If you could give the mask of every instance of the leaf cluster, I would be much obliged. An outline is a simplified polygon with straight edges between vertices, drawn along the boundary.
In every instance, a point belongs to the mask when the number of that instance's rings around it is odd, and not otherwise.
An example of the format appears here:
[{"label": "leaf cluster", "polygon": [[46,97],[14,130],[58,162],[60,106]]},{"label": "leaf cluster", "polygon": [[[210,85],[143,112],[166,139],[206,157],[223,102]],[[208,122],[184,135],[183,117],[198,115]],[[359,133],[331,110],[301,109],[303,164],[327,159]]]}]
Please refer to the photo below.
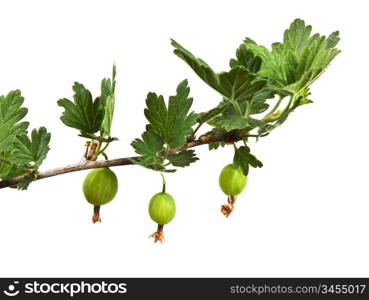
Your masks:
[{"label": "leaf cluster", "polygon": [[[249,38],[245,39],[237,49],[235,57],[229,61],[229,71],[216,72],[202,59],[197,57],[176,41],[171,41],[175,54],[189,65],[192,70],[208,85],[221,95],[221,100],[217,106],[199,115],[198,122],[198,128],[206,123],[214,128],[205,135],[220,136],[231,133],[245,140],[245,146],[236,149],[235,153],[234,164],[240,167],[247,175],[249,167],[262,167],[260,161],[250,154],[250,150],[246,144],[249,133],[256,129],[256,136],[265,136],[273,129],[285,122],[291,112],[299,106],[313,102],[308,97],[310,93],[310,85],[322,74],[333,59],[341,51],[335,48],[339,40],[339,31],[334,32],[327,37],[321,35],[317,33],[312,35],[312,27],[299,19],[295,19],[284,33],[282,42],[273,43],[271,49],[257,44]],[[208,145],[210,149],[216,149],[220,146],[224,146],[225,142],[219,142]],[[288,103],[283,109],[279,109],[284,98],[288,98]],[[279,99],[273,107],[271,103],[275,98]]]},{"label": "leaf cluster", "polygon": [[312,27],[300,19],[295,19],[284,33],[282,42],[273,43],[270,51],[264,46],[259,45],[249,38],[245,39],[243,45],[262,59],[262,62],[259,74],[271,80],[275,89],[281,94],[294,94],[309,87],[324,71],[332,60],[341,52],[335,47],[340,40],[338,31],[331,33],[328,37],[322,36],[318,33],[311,35]]},{"label": "leaf cluster", "polygon": [[65,109],[60,119],[66,126],[80,130],[80,136],[101,141],[111,140],[111,129],[114,111],[115,102],[116,68],[114,64],[111,79],[104,78],[101,82],[100,95],[94,99],[93,98],[91,93],[82,83],[75,82],[72,88],[74,92],[73,101],[66,98],[59,99],[57,104]]},{"label": "leaf cluster", "polygon": [[0,178],[4,180],[27,173],[34,174],[31,180],[25,180],[18,184],[18,188],[26,189],[37,173],[37,171],[46,157],[49,150],[49,144],[51,135],[47,131],[45,127],[41,127],[38,129],[33,129],[29,137],[27,129],[30,124],[23,120],[28,111],[23,105],[24,99],[19,90],[9,92],[6,96],[0,96]]},{"label": "leaf cluster", "polygon": [[[176,41],[171,40],[175,55],[187,63],[190,67],[205,83],[219,94],[220,100],[206,112],[198,113],[191,111],[193,102],[187,80],[182,81],[177,87],[176,92],[165,101],[163,96],[150,92],[146,98],[145,116],[148,123],[140,138],[135,139],[131,144],[135,152],[141,156],[132,162],[153,170],[169,172],[176,171],[167,167],[186,167],[198,160],[194,151],[186,149],[187,142],[194,140],[198,130],[205,124],[210,125],[212,129],[200,137],[204,138],[211,137],[216,141],[209,144],[209,150],[217,149],[232,141],[235,149],[233,164],[238,167],[247,175],[251,167],[258,168],[262,167],[261,161],[252,154],[247,144],[249,137],[259,137],[267,135],[270,131],[284,123],[295,109],[303,105],[314,102],[310,99],[310,86],[324,72],[331,62],[341,51],[335,47],[340,40],[338,30],[326,37],[317,33],[312,34],[312,27],[299,19],[295,19],[284,33],[283,40],[272,44],[270,49],[258,44],[250,38],[245,38],[230,61],[228,71],[216,72],[202,59],[197,57]],[[28,111],[23,105],[24,99],[18,89],[0,97],[0,179],[4,180],[24,174],[23,179],[17,186],[21,189],[26,189],[31,182],[37,178],[39,168],[49,152],[50,134],[44,126],[28,132],[29,123],[23,120]],[[58,100],[58,105],[64,109],[60,118],[65,125],[78,130],[80,136],[99,142],[94,159],[101,153],[106,157],[105,150],[109,143],[117,139],[111,135],[115,103],[116,69],[114,64],[111,78],[105,78],[101,81],[100,94],[94,98],[91,93],[83,84],[75,82],[73,86],[73,100],[63,98]],[[245,144],[239,147],[235,144],[240,140]]]},{"label": "leaf cluster", "polygon": [[190,91],[187,80],[183,80],[178,86],[175,95],[169,97],[168,104],[166,104],[163,96],[152,93],[148,93],[146,100],[145,116],[148,122],[146,126],[146,130],[142,135],[141,139],[135,139],[131,144],[137,154],[141,155],[140,159],[135,162],[145,167],[157,170],[168,171],[165,167],[171,165],[177,167],[184,167],[189,165],[198,159],[193,150],[184,150],[174,154],[174,150],[182,146],[186,143],[187,139],[193,132],[192,128],[197,122],[199,115],[190,111],[193,101],[189,95]]}]

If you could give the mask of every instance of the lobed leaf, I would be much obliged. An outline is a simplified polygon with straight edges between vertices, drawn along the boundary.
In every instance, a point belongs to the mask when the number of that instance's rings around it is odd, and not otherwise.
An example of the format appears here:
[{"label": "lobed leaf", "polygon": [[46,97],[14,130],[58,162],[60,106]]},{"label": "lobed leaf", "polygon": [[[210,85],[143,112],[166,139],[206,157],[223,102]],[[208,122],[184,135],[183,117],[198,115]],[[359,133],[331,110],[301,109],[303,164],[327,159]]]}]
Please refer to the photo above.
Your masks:
[{"label": "lobed leaf", "polygon": [[219,91],[219,80],[218,76],[206,62],[201,59],[196,57],[189,51],[182,46],[173,39],[171,41],[171,45],[175,48],[174,53],[176,55],[187,63],[200,78],[206,83],[214,89]]},{"label": "lobed leaf", "polygon": [[163,160],[158,154],[163,148],[163,139],[159,135],[151,131],[147,131],[142,134],[142,139],[135,139],[131,144],[137,154],[139,154],[142,156],[139,160],[139,163],[145,166],[149,166],[161,163]]},{"label": "lobed leaf", "polygon": [[254,53],[254,55],[261,57],[262,63],[259,74],[273,81],[281,93],[293,94],[296,93],[312,84],[321,74],[340,51],[335,48],[339,40],[339,31],[334,32],[327,37],[317,34],[311,35],[312,29],[311,25],[305,25],[304,21],[300,19],[296,19],[284,33],[283,39],[283,43],[273,43],[271,52],[266,48],[257,44],[250,39],[245,39],[244,43],[245,47]]},{"label": "lobed leaf", "polygon": [[169,154],[167,158],[173,166],[180,167],[184,167],[188,166],[192,163],[198,160],[198,158],[197,158],[194,150],[184,150],[175,154]]},{"label": "lobed leaf", "polygon": [[266,84],[266,81],[258,78],[253,72],[259,69],[261,61],[259,57],[257,57],[249,50],[245,46],[241,46],[238,52],[238,57],[240,61],[231,60],[232,69],[227,72],[215,73],[210,67],[210,66],[201,59],[195,57],[192,53],[176,42],[172,39],[172,44],[175,48],[174,53],[185,61],[195,72],[201,79],[214,89],[231,101],[243,98],[243,100],[250,100],[254,94]]},{"label": "lobed leaf", "polygon": [[230,104],[228,102],[224,101],[222,101],[218,106],[206,112],[200,113],[198,119],[198,123],[203,124],[208,122],[212,120],[220,115],[228,108]]},{"label": "lobed leaf", "polygon": [[[50,135],[43,126],[39,130],[33,129],[31,136],[31,140],[27,135],[28,122],[21,121],[27,113],[27,109],[22,107],[24,100],[19,90],[9,92],[6,96],[0,96],[0,179],[7,179],[25,174],[26,170],[35,174],[38,168],[46,156],[49,149],[48,145],[50,140]],[[29,185],[24,183],[24,189]]]},{"label": "lobed leaf", "polygon": [[102,137],[106,136],[111,137],[111,130],[115,104],[115,91],[116,79],[115,81],[116,73],[116,66],[113,64],[112,79],[108,79],[104,78],[101,83],[101,93],[100,97],[101,105],[104,111],[104,116],[101,124],[100,131]]},{"label": "lobed leaf", "polygon": [[237,50],[236,51],[236,59],[231,59],[230,62],[230,67],[233,68],[240,67],[240,66],[245,68],[251,73],[252,73],[256,74],[260,69],[262,63],[262,59],[258,56],[254,54],[254,52],[249,49],[248,48],[245,44],[241,44]]},{"label": "lobed leaf", "polygon": [[13,149],[10,149],[6,151],[1,153],[0,154],[0,178],[4,180],[4,179],[8,179],[14,177],[19,176],[24,174],[24,169],[23,169],[15,163],[13,158],[12,155]]},{"label": "lobed leaf", "polygon": [[4,152],[11,148],[16,136],[26,133],[29,123],[20,121],[24,118],[28,111],[27,108],[22,107],[24,100],[19,90],[9,92],[6,96],[0,96],[0,153]]},{"label": "lobed leaf", "polygon": [[158,96],[154,93],[149,93],[146,100],[147,107],[144,111],[146,117],[149,122],[146,129],[153,132],[162,137],[164,143],[173,149],[181,146],[186,143],[186,137],[192,133],[192,127],[197,121],[198,116],[195,112],[188,113],[192,105],[193,99],[188,97],[190,89],[187,85],[187,80],[183,80],[178,86],[176,95],[169,97],[168,108],[165,103],[163,96]]},{"label": "lobed leaf", "polygon": [[255,93],[262,89],[265,86],[266,82],[265,80],[258,80],[255,75],[251,73],[246,69],[242,67],[236,67],[227,72],[223,72],[219,74],[220,92],[228,99],[238,101],[247,101],[251,100]]},{"label": "lobed leaf", "polygon": [[17,137],[14,143],[14,147],[15,147],[12,158],[17,164],[21,164],[30,168],[34,169],[38,169],[41,164],[46,157],[49,150],[49,145],[51,134],[46,131],[48,130],[44,127],[40,127],[39,129],[33,129],[30,138],[25,134]]},{"label": "lobed leaf", "polygon": [[102,105],[102,101],[99,97],[93,102],[92,96],[89,90],[85,88],[81,83],[75,82],[73,86],[74,96],[73,95],[74,101],[73,102],[65,98],[58,100],[57,104],[65,109],[65,110],[60,118],[65,125],[79,130],[82,134],[84,133],[89,134],[93,134],[100,130],[101,125],[104,115],[104,110]]},{"label": "lobed leaf", "polygon": [[251,166],[255,168],[261,168],[263,165],[261,161],[257,159],[254,155],[250,153],[250,149],[247,145],[237,148],[235,151],[233,162],[234,166],[236,167],[240,167],[243,172],[245,176],[247,176],[249,171],[249,167]]},{"label": "lobed leaf", "polygon": [[168,107],[167,128],[168,137],[167,144],[173,149],[181,146],[186,143],[186,137],[193,132],[192,127],[196,123],[199,115],[193,112],[189,113],[191,107],[194,99],[188,97],[190,91],[187,80],[184,80],[178,85],[177,90],[177,95],[169,97]]}]

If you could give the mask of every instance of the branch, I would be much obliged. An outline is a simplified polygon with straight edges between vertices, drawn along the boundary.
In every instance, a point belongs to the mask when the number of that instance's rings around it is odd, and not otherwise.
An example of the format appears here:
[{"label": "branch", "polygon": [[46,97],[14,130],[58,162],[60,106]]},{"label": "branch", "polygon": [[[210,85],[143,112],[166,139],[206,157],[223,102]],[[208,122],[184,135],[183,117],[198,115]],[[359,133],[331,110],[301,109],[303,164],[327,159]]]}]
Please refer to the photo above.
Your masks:
[{"label": "branch", "polygon": [[[98,168],[121,166],[134,164],[134,161],[138,159],[139,155],[134,157],[120,158],[108,160],[92,161],[87,160],[87,161],[69,165],[63,167],[40,172],[35,180],[38,180],[68,173],[91,169]],[[196,147],[202,145],[218,142],[235,142],[243,139],[232,134],[228,133],[228,134],[216,137],[210,136],[203,136],[196,140],[189,142],[178,148],[170,150],[169,153],[173,154],[184,150],[190,148]],[[8,187],[13,186],[19,183],[25,176],[19,176],[6,180],[0,181],[0,189]]]}]

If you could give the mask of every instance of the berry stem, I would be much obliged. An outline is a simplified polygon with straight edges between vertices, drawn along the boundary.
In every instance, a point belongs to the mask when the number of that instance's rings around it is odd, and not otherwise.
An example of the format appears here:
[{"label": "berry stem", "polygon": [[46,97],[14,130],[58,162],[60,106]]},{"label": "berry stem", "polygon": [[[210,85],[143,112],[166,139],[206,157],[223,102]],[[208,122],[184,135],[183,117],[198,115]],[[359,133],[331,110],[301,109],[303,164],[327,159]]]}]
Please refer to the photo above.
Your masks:
[{"label": "berry stem", "polygon": [[102,154],[105,158],[104,154],[106,155],[105,151],[108,147],[110,143],[111,142],[106,142],[106,144],[102,147],[101,148],[102,144],[103,143],[100,143],[98,149],[97,148],[95,156],[97,158],[93,159],[96,160],[99,155]]},{"label": "berry stem", "polygon": [[106,159],[104,160],[108,160],[108,157],[106,153],[105,152],[101,152],[101,155]]},{"label": "berry stem", "polygon": [[163,173],[164,172],[160,172],[160,174],[162,178],[163,187],[162,188],[162,193],[165,193],[166,191],[166,182],[165,177]]},{"label": "berry stem", "polygon": [[95,205],[93,209],[93,213],[92,220],[93,223],[100,222],[101,222],[100,213],[100,207],[99,205]]}]

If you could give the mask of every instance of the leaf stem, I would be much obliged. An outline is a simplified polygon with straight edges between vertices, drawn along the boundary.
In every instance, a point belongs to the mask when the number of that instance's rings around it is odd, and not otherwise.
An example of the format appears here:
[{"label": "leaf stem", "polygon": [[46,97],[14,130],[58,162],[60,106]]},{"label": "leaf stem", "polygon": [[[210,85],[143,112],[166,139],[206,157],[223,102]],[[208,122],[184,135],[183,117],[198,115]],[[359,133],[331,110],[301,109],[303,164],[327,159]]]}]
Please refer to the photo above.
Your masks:
[{"label": "leaf stem", "polygon": [[193,132],[194,137],[195,135],[200,128],[200,127],[204,124],[200,122]]},{"label": "leaf stem", "polygon": [[272,108],[270,112],[268,112],[268,114],[263,118],[267,118],[265,117],[269,116],[275,112],[281,103],[284,98],[285,97],[283,97],[280,95],[278,100],[274,107]]},{"label": "leaf stem", "polygon": [[103,143],[99,142],[95,151],[91,159],[91,160],[95,160],[94,161],[98,158],[98,156],[100,153],[101,144]]},{"label": "leaf stem", "polygon": [[101,153],[102,155],[110,144],[110,142],[106,142],[106,144],[101,148],[100,146],[100,150],[99,148],[96,153],[97,153],[96,156],[97,158]]},{"label": "leaf stem", "polygon": [[101,152],[101,155],[106,159],[104,160],[108,160],[108,157],[106,153],[105,152]]},{"label": "leaf stem", "polygon": [[[291,96],[287,105],[276,121],[277,121],[276,124],[279,125],[281,124],[287,119],[288,115],[288,110],[290,109],[291,105],[292,104],[294,100],[294,96]],[[280,121],[283,117],[284,119],[281,123]]]}]

